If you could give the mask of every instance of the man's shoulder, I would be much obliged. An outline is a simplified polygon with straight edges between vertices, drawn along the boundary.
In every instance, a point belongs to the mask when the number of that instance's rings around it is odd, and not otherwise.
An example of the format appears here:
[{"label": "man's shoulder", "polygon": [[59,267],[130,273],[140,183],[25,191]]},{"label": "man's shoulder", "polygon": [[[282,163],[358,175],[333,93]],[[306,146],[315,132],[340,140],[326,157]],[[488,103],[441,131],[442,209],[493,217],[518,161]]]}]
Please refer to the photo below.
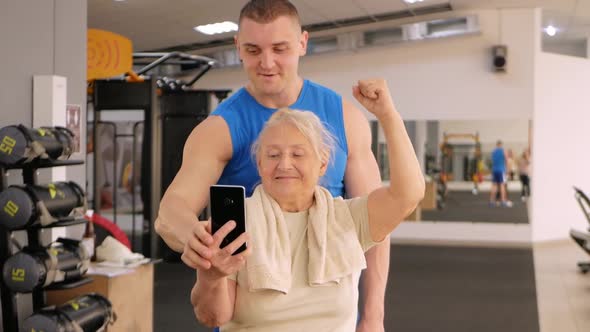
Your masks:
[{"label": "man's shoulder", "polygon": [[306,79],[305,84],[304,91],[302,92],[303,96],[301,105],[304,109],[308,109],[317,114],[329,118],[334,117],[332,116],[342,114],[343,102],[342,96],[333,90],[318,83]]},{"label": "man's shoulder", "polygon": [[326,93],[332,94],[338,96],[340,96],[337,92],[323,85],[316,82],[310,80],[306,80],[307,84],[310,89]]},{"label": "man's shoulder", "polygon": [[221,115],[227,112],[234,111],[241,102],[243,102],[246,97],[244,88],[240,88],[240,89],[231,95],[223,101],[215,108],[211,114],[216,115]]}]

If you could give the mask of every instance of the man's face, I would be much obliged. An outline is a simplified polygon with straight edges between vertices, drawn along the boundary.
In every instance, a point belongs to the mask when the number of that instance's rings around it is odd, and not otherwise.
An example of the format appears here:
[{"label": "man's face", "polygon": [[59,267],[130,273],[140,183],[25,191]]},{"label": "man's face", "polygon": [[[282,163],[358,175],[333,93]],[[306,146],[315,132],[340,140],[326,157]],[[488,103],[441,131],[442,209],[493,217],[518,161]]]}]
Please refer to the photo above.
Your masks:
[{"label": "man's face", "polygon": [[243,19],[240,25],[240,29],[235,40],[239,55],[243,62],[243,66],[256,93],[268,96],[276,95],[285,92],[286,88],[296,83],[298,75],[298,66],[299,58],[305,54],[308,36],[306,31],[302,33],[300,27],[292,17],[282,16],[269,23],[261,24],[247,18]]},{"label": "man's face", "polygon": [[297,201],[304,201],[311,198],[315,187],[318,183],[319,179],[326,171],[326,163],[321,161],[310,142],[297,127],[288,123],[282,123],[268,128],[260,139],[260,148],[257,159],[258,169],[264,190],[282,206],[284,202]]}]

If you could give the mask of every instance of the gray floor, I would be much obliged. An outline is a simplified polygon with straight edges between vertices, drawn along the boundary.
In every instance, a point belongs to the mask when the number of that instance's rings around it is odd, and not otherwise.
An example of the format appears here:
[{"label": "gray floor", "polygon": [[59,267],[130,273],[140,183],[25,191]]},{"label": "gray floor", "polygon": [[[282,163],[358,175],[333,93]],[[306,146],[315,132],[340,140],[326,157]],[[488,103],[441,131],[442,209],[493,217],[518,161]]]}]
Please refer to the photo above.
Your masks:
[{"label": "gray floor", "polygon": [[586,262],[590,261],[590,256],[570,239],[567,240],[534,244],[534,254],[536,277],[536,283],[540,321],[541,332],[590,332],[590,274],[582,274],[577,266],[577,262],[582,261]]},{"label": "gray floor", "polygon": [[[392,250],[390,274],[386,302],[385,330],[389,331],[486,332],[539,332],[532,249],[502,249],[393,245]],[[163,263],[156,265],[155,304],[155,331],[211,331],[195,321],[189,301],[189,293],[194,281],[194,272],[180,264]]]},{"label": "gray floor", "polygon": [[182,263],[162,263],[155,265],[154,304],[154,332],[183,331],[201,332],[202,331],[212,331],[198,324],[194,316],[190,302],[190,292],[195,280],[195,272]]},{"label": "gray floor", "polygon": [[473,195],[470,191],[449,191],[446,201],[445,209],[441,210],[422,210],[422,220],[437,221],[458,221],[481,222],[508,223],[529,223],[528,214],[526,204],[520,200],[520,193],[514,192],[508,193],[508,199],[512,201],[514,206],[510,208],[500,207],[489,207],[489,192],[483,191],[477,195]]},{"label": "gray floor", "polygon": [[394,246],[392,248],[392,255],[386,303],[387,308],[386,323],[386,331],[446,331],[462,332],[472,331],[539,332],[532,250],[528,249],[500,249],[457,247]]}]

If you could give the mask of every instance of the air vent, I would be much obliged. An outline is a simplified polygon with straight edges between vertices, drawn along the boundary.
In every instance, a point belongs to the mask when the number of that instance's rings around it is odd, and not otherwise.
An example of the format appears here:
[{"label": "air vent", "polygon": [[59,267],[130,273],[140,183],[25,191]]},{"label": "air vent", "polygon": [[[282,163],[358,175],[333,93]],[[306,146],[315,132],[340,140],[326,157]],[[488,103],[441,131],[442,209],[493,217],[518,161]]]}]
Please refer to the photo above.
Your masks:
[{"label": "air vent", "polygon": [[311,38],[308,42],[308,51],[307,49],[308,54],[318,54],[337,51],[339,50],[338,36],[326,36],[328,37]]},{"label": "air vent", "polygon": [[393,28],[381,29],[373,31],[367,31],[363,33],[365,45],[369,46],[372,45],[381,45],[401,42],[404,40],[403,33],[403,29],[400,27],[395,27]]},{"label": "air vent", "polygon": [[441,20],[432,21],[427,23],[427,35],[433,37],[446,36],[464,32],[464,31],[468,30],[468,20],[465,16],[464,18]]},{"label": "air vent", "polygon": [[[365,16],[314,24],[304,26],[303,29],[309,32],[314,32],[346,27],[355,26],[378,22],[383,22],[438,13],[448,12],[452,10],[450,3],[446,3],[399,11],[370,16]],[[149,51],[152,52],[174,52],[172,51],[187,52],[196,51],[202,49],[209,49],[214,47],[234,45],[233,37],[201,43],[196,43],[181,45],[164,49]]]},{"label": "air vent", "polygon": [[[364,48],[426,40],[479,33],[479,26],[477,16],[471,15],[469,16],[456,18],[440,19],[372,30],[361,30],[333,35],[309,38],[307,54],[309,55],[331,53],[344,51],[359,50]],[[213,58],[218,61],[218,66],[230,66],[239,64],[237,52],[232,47],[211,52],[203,52],[201,55]]]}]

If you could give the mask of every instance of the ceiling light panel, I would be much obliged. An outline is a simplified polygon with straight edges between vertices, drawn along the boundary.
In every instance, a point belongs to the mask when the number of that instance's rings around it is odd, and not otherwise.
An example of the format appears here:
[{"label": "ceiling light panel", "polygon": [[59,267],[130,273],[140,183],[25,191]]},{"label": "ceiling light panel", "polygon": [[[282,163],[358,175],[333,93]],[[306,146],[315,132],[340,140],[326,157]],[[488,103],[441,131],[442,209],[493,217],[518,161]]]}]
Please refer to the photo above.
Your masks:
[{"label": "ceiling light panel", "polygon": [[236,31],[238,30],[238,26],[236,23],[229,21],[223,21],[225,22],[214,23],[212,24],[202,25],[194,27],[194,30],[202,33],[208,35],[212,35],[219,34]]}]

